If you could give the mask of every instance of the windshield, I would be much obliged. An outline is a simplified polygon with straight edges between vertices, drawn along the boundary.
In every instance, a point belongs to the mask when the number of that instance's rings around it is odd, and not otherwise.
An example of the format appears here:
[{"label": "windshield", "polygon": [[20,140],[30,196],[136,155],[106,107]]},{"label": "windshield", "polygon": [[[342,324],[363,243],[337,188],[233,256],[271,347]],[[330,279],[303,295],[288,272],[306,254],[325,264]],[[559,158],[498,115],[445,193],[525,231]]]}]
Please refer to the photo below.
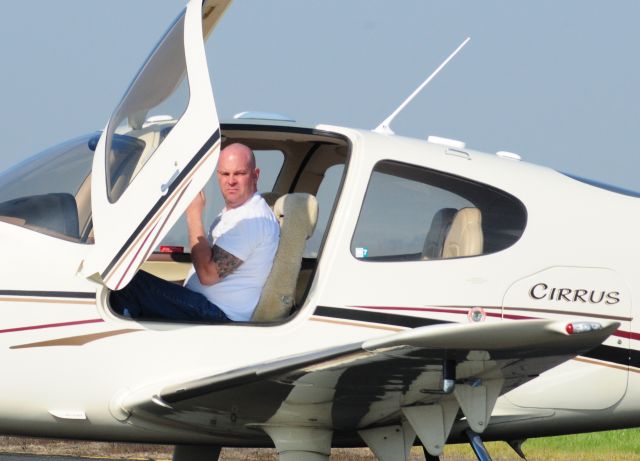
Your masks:
[{"label": "windshield", "polygon": [[82,241],[87,241],[91,211],[90,200],[90,176],[96,140],[100,133],[92,133],[65,142],[50,148],[4,171],[0,176],[0,220],[28,227],[34,230],[59,237]]}]

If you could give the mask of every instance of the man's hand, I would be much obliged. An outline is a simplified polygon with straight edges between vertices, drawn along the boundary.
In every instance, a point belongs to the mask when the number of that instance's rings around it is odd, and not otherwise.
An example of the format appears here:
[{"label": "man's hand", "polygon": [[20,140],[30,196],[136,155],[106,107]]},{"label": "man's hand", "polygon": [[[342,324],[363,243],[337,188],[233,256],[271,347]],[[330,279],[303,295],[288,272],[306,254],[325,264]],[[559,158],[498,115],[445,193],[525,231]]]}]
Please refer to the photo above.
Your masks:
[{"label": "man's hand", "polygon": [[187,216],[191,216],[199,218],[201,221],[206,203],[206,199],[204,191],[200,191],[192,201],[188,207],[186,211]]},{"label": "man's hand", "polygon": [[204,230],[202,219],[206,199],[203,190],[193,199],[186,211],[186,217],[192,261],[199,279],[205,285],[210,285],[216,283],[220,278],[216,264],[213,258],[213,254]]}]

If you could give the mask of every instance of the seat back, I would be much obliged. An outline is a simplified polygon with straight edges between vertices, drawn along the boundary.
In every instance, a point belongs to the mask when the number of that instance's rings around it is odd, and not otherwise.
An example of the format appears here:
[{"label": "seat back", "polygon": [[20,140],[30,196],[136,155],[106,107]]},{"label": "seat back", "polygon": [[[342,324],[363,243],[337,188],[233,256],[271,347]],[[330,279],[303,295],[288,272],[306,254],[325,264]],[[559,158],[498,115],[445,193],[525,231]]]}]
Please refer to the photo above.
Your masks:
[{"label": "seat back", "polygon": [[445,240],[457,211],[455,208],[442,208],[435,213],[431,222],[431,224],[424,243],[422,254],[423,259],[441,259]]},{"label": "seat back", "polygon": [[472,256],[481,254],[483,250],[483,239],[481,211],[477,208],[462,208],[456,213],[445,241],[442,256],[443,259],[467,256]]},{"label": "seat back", "polygon": [[266,322],[279,320],[289,315],[294,303],[296,285],[306,241],[313,233],[317,221],[318,211],[317,199],[312,195],[304,193],[292,193],[281,196],[274,204],[274,212],[280,224],[280,238],[278,247],[271,270],[264,287],[258,304],[252,316],[252,321]]}]

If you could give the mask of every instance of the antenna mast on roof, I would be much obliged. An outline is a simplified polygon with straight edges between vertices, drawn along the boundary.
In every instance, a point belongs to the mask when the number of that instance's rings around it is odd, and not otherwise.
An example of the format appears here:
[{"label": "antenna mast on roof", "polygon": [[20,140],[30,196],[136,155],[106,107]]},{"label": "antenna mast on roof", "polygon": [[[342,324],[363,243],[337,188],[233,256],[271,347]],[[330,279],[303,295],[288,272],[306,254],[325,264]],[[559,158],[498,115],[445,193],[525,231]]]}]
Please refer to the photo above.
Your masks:
[{"label": "antenna mast on roof", "polygon": [[376,128],[372,131],[379,133],[386,134],[394,134],[390,127],[392,121],[408,104],[449,62],[469,41],[471,37],[467,37],[431,74],[400,106]]}]

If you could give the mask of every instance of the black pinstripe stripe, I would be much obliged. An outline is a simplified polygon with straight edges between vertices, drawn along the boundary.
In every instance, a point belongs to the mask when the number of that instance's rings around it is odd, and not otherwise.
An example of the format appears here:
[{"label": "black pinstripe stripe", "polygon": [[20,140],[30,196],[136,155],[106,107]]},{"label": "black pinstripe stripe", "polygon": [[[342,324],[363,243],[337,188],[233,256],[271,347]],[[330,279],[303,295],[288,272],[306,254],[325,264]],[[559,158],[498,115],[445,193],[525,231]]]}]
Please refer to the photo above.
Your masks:
[{"label": "black pinstripe stripe", "polygon": [[328,307],[326,306],[318,306],[315,311],[314,315],[332,318],[367,322],[414,328],[423,326],[448,323],[453,323],[445,321],[432,319],[378,312],[374,312],[356,309]]}]

